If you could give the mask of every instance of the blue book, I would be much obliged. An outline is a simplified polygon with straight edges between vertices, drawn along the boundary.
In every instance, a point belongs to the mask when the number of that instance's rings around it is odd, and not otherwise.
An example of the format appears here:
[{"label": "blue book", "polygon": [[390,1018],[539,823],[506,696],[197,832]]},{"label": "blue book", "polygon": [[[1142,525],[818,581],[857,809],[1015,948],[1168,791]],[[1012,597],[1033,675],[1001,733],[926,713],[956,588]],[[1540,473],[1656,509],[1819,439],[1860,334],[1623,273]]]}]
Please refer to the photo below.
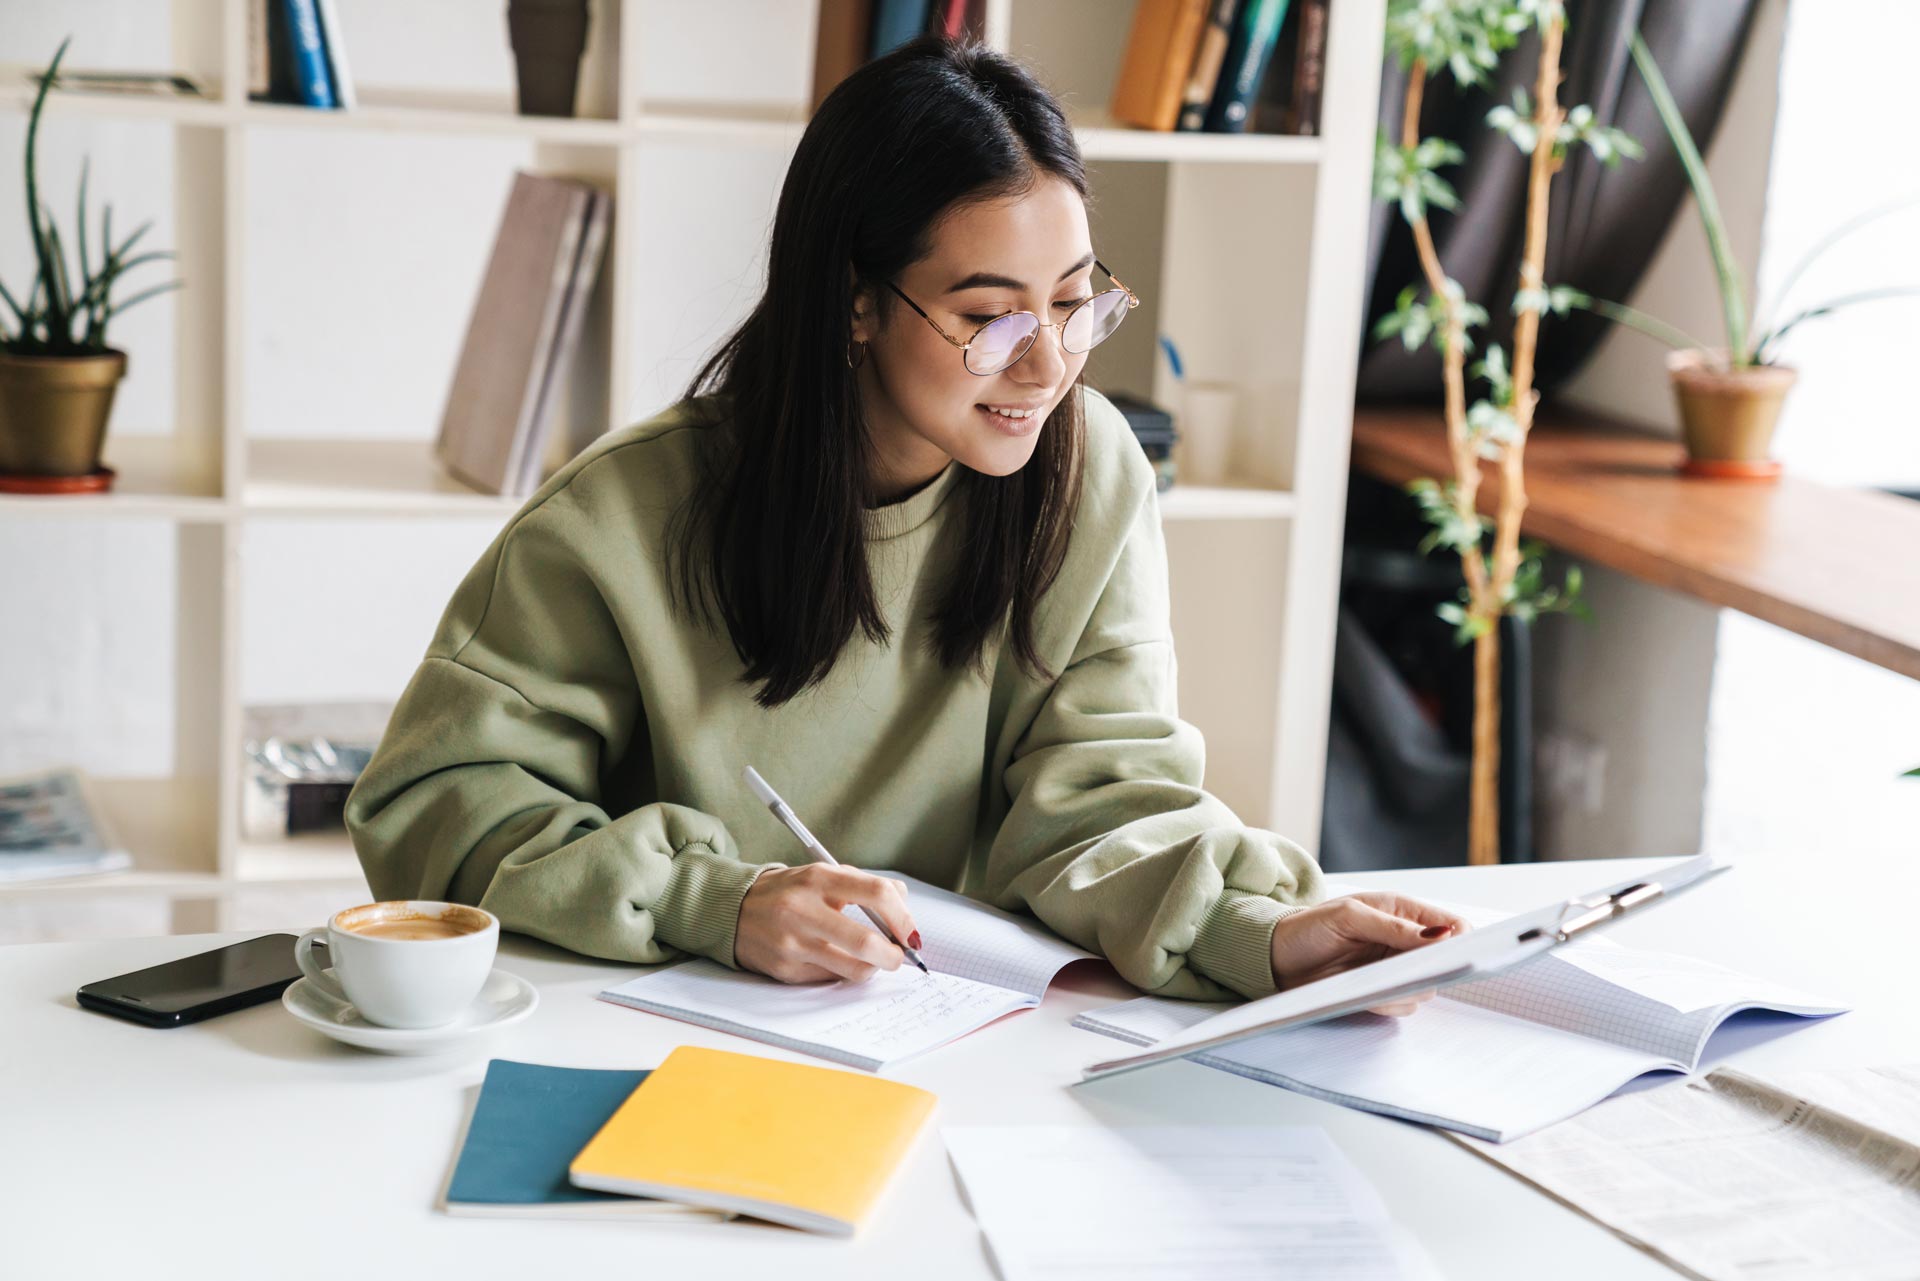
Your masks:
[{"label": "blue book", "polygon": [[929,26],[930,10],[928,0],[875,0],[871,21],[870,58],[877,58],[927,31]]},{"label": "blue book", "polygon": [[1204,125],[1206,132],[1246,132],[1261,85],[1271,61],[1289,5],[1289,0],[1241,0]]},{"label": "blue book", "polygon": [[645,1070],[575,1069],[492,1059],[441,1205],[448,1215],[574,1218],[639,1217],[708,1220],[730,1218],[726,1213],[665,1201],[580,1189],[569,1184],[568,1165],[650,1073]]},{"label": "blue book", "polygon": [[330,109],[338,105],[329,75],[327,58],[316,0],[285,0],[291,62],[298,101],[307,106]]}]

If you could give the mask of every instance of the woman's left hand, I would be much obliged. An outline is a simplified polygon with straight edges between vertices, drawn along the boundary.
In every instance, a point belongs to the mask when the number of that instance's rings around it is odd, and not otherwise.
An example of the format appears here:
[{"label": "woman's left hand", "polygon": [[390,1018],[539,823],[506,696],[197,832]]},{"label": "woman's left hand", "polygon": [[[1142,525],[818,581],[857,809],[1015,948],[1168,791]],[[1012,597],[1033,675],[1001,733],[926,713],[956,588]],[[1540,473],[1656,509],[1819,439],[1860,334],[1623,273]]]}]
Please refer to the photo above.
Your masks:
[{"label": "woman's left hand", "polygon": [[[1275,926],[1270,957],[1278,989],[1287,990],[1465,932],[1472,926],[1462,918],[1411,898],[1388,892],[1364,892],[1333,899],[1287,917]],[[1435,994],[1429,990],[1370,1009],[1369,1013],[1404,1017]]]}]

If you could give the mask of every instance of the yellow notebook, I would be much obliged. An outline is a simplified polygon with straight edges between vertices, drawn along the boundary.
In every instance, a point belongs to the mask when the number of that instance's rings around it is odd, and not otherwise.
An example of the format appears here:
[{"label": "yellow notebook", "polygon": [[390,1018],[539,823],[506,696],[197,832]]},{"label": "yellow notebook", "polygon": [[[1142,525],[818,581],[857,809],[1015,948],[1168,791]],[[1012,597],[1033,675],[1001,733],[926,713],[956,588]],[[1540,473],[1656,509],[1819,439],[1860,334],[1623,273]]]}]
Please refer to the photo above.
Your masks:
[{"label": "yellow notebook", "polygon": [[568,1176],[575,1187],[665,1199],[736,1212],[826,1234],[851,1235],[865,1221],[935,1107],[935,1094],[874,1076],[685,1045],[674,1050],[628,1098],[571,1163]]}]

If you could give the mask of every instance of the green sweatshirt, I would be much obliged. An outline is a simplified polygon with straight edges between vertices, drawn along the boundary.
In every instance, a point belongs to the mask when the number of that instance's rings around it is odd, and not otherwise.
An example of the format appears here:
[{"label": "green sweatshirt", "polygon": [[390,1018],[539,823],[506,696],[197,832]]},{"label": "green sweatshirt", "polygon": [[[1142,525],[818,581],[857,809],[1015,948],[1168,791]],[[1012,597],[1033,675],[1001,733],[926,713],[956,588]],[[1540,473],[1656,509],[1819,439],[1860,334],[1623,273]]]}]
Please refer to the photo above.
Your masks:
[{"label": "green sweatshirt", "polygon": [[1157,995],[1202,999],[1271,994],[1270,936],[1277,921],[1320,897],[1320,871],[1294,842],[1247,826],[1202,787],[1203,738],[1178,716],[1165,552],[1152,470],[1117,408],[1087,391],[1084,487],[1067,558],[1036,613],[1035,642],[1057,678],[1037,682],[1002,648],[983,674],[944,670],[928,648],[926,621],[959,551],[959,463],[904,500],[865,513],[873,576],[893,639],[877,647],[856,632],[828,679],[773,711],[757,706],[724,628],[690,620],[670,606],[667,518],[690,488],[703,409],[721,402],[685,403],[598,441],[552,478],[516,514],[458,588],[347,807],[347,824],[374,895],[477,903],[512,929],[594,956],[651,964],[691,952],[732,966],[739,904],[760,871],[796,857],[795,841],[745,788],[740,771],[752,763],[844,864],[902,872],[1009,910],[1028,911],[1066,939],[1108,957],[1128,982]]}]

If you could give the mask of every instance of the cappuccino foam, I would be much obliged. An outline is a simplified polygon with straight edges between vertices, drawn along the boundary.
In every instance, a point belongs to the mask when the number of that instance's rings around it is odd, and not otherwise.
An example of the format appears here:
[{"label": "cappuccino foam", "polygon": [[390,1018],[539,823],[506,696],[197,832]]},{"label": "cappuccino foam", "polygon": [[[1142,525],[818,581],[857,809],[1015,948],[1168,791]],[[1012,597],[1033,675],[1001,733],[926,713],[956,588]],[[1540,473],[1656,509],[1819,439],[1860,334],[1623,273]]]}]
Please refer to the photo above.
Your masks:
[{"label": "cappuccino foam", "polygon": [[409,940],[432,940],[456,938],[479,931],[460,922],[436,917],[412,917],[408,918],[379,918],[347,926],[350,933],[371,938]]}]

